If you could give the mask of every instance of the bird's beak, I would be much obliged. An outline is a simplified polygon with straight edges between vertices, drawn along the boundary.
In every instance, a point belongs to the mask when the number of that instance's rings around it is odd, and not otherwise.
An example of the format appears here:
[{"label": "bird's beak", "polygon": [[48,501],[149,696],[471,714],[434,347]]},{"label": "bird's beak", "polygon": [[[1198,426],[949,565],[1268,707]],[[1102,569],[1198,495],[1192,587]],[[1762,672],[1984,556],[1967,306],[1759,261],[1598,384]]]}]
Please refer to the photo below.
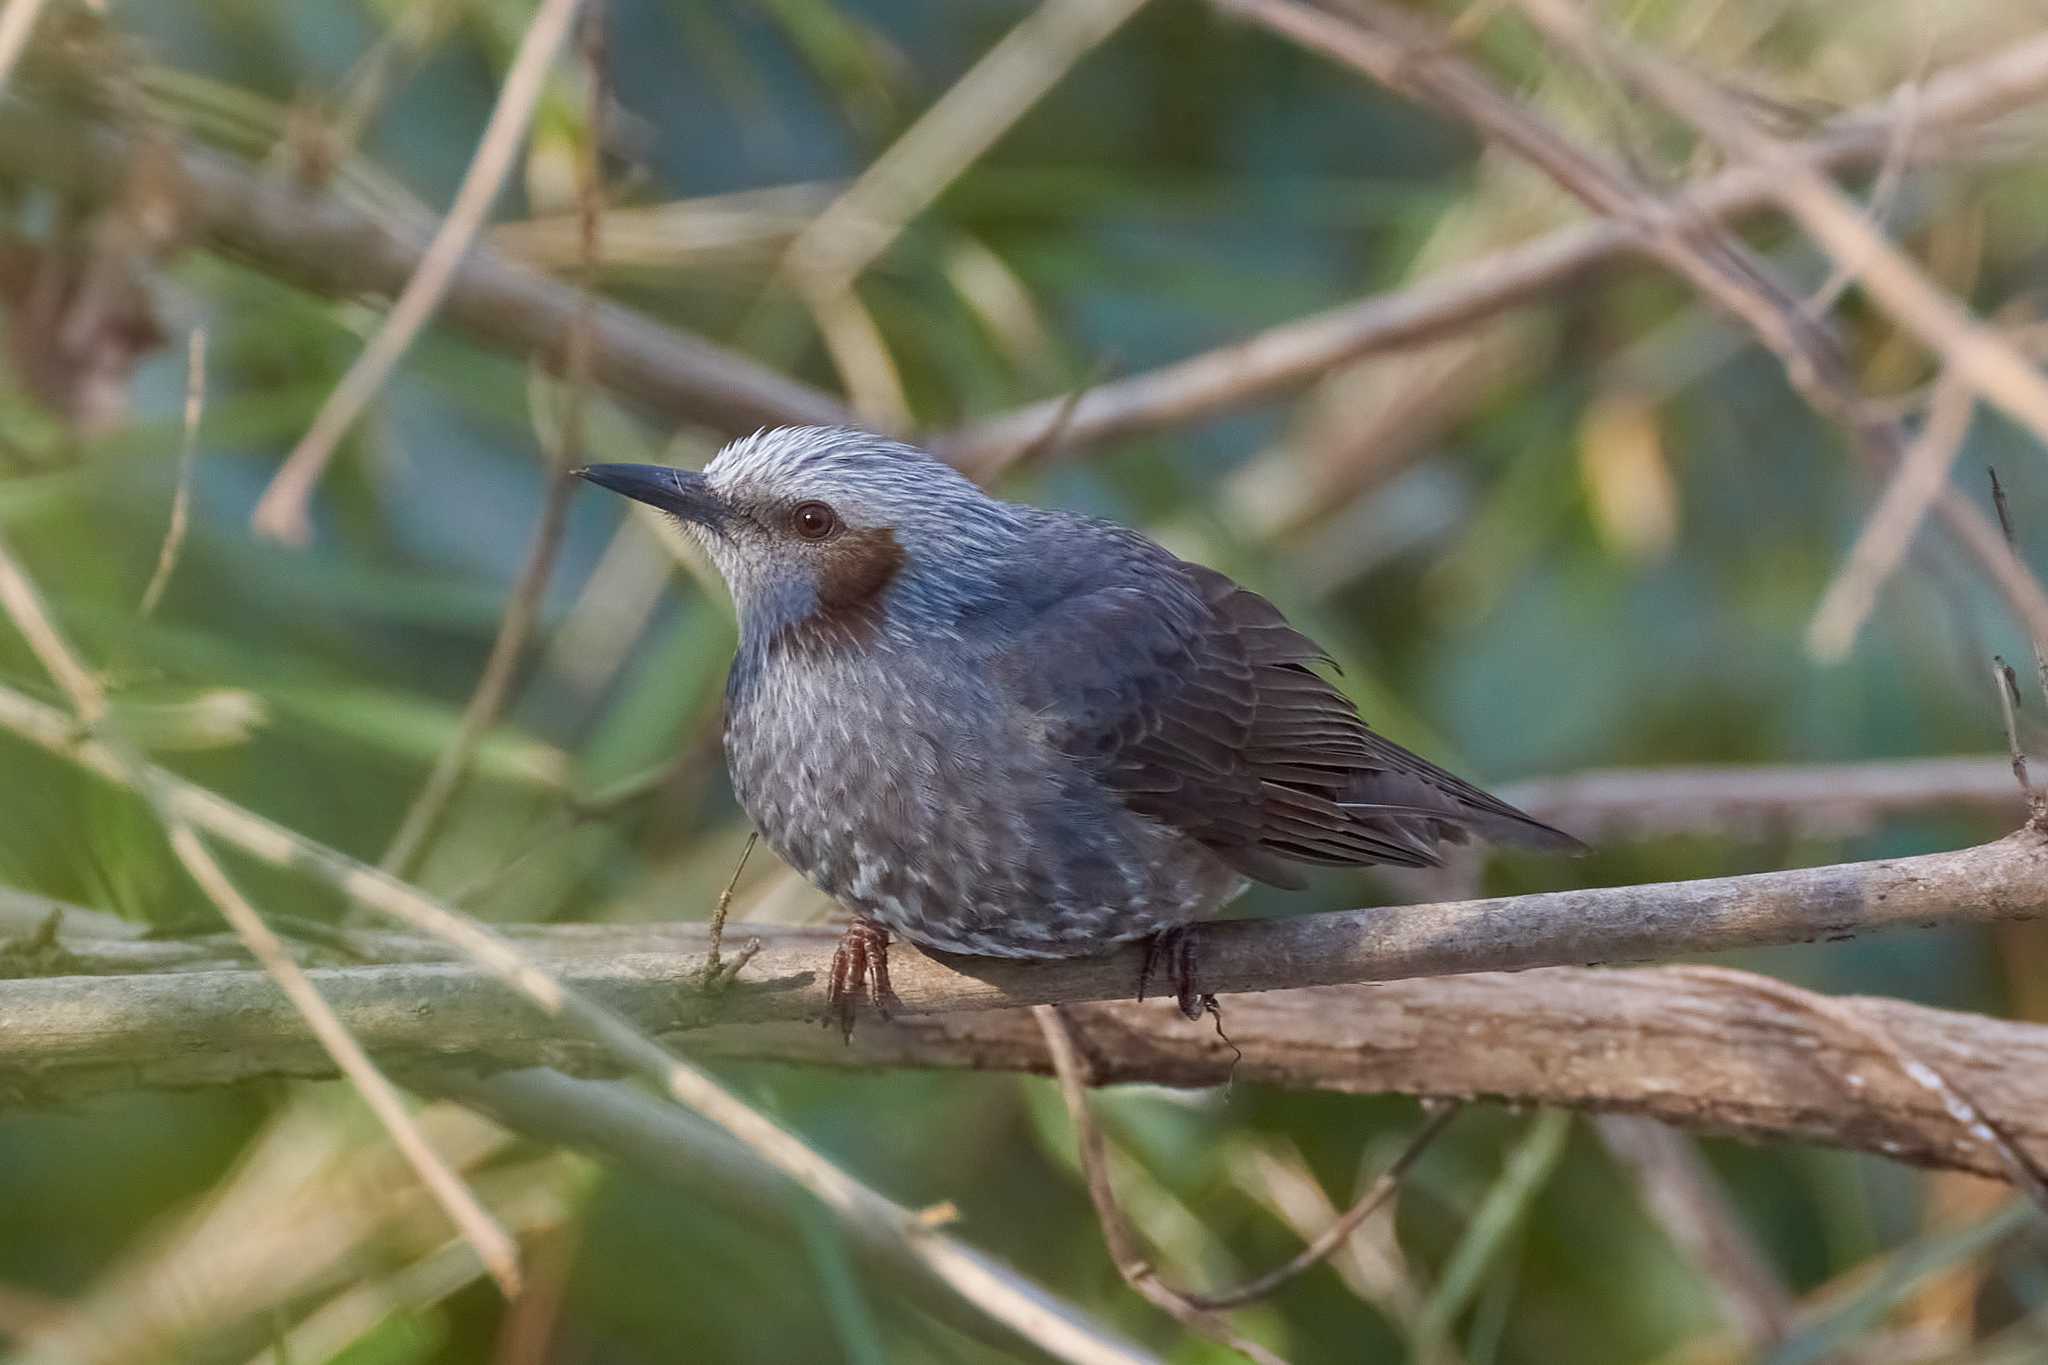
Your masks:
[{"label": "bird's beak", "polygon": [[602,464],[577,469],[574,474],[587,481],[716,532],[721,529],[730,509],[701,473],[664,466],[621,464]]}]

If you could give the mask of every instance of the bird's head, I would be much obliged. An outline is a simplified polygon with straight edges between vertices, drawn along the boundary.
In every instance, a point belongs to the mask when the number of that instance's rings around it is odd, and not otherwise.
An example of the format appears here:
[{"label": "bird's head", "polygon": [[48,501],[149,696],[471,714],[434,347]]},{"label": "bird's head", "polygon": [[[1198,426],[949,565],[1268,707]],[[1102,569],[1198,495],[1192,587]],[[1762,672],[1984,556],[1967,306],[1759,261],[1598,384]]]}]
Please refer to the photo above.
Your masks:
[{"label": "bird's head", "polygon": [[1021,529],[1016,507],[994,500],[937,458],[913,447],[849,428],[778,428],[760,432],[725,446],[701,473],[662,466],[596,465],[577,472],[591,482],[675,516],[704,548],[731,590],[746,638],[764,642],[793,631],[833,640],[859,640],[905,632],[941,631],[990,589],[989,563]]}]

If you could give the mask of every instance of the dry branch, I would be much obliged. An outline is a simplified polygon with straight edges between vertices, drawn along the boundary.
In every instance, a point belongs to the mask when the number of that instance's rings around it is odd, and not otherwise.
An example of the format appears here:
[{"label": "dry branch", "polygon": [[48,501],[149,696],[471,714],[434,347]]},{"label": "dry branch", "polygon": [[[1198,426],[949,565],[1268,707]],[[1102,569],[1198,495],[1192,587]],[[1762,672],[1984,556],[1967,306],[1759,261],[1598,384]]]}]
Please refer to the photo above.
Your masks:
[{"label": "dry branch", "polygon": [[[1427,341],[1528,302],[1636,249],[1636,236],[1624,225],[1602,220],[1569,226],[1391,293],[1375,295],[1088,392],[1065,422],[1058,421],[1065,397],[1043,400],[975,423],[937,442],[957,464],[983,473],[999,468],[1057,424],[1056,450],[1073,450],[1271,400],[1361,356]],[[432,224],[394,221],[263,176],[222,155],[188,147],[175,154],[187,226],[213,246],[300,286],[332,294],[395,294],[419,264]],[[675,418],[730,432],[765,424],[846,422],[851,415],[839,400],[706,341],[608,302],[598,308],[592,374],[605,387]],[[1876,164],[1898,145],[1898,126],[1911,120],[1916,160],[1950,151],[1958,130],[1993,120],[2037,101],[2048,88],[2048,36],[1939,73],[1924,83],[1846,115],[1793,150],[1808,166],[1833,172]],[[576,288],[486,249],[472,247],[450,285],[440,319],[485,346],[554,357],[578,306]],[[129,135],[60,118],[17,100],[0,101],[0,170],[104,200],[117,195],[144,144]],[[1673,217],[1730,220],[1761,211],[1774,203],[1774,185],[1757,168],[1736,166],[1665,202]]]},{"label": "dry branch", "polygon": [[[0,99],[0,175],[38,180],[99,201],[118,197],[138,158],[170,159],[169,178],[181,188],[182,226],[215,249],[304,288],[338,296],[396,296],[419,265],[435,225],[370,213],[344,201],[258,172],[231,158],[195,147],[171,151],[161,143],[50,113],[14,98]],[[850,414],[834,397],[696,336],[609,301],[594,309],[592,371],[596,383],[678,420],[733,433],[773,424],[846,422]],[[486,248],[472,247],[455,270],[438,320],[495,349],[559,361],[580,301],[577,286],[512,262]]]},{"label": "dry branch", "polygon": [[[1238,1077],[1300,1087],[1461,1097],[1479,1095],[1642,1113],[1698,1129],[1817,1141],[1998,1175],[1997,1158],[1962,1136],[1936,1098],[1892,1068],[1868,1040],[1806,1010],[1675,972],[1555,970],[1522,976],[1465,976],[1360,989],[1279,990],[1297,984],[1668,955],[1747,944],[1836,937],[1879,927],[2034,917],[2048,910],[2048,839],[2028,832],[1959,853],[1705,881],[1215,925],[1204,932],[1205,985],[1280,993],[1227,1001],[1232,1041],[1245,1053]],[[906,1010],[894,1023],[864,1020],[849,1050],[805,1022],[820,1015],[831,932],[761,928],[762,951],[724,995],[702,995],[702,925],[558,926],[514,935],[566,984],[650,1029],[694,1027],[693,1053],[838,1064],[1045,1067],[1037,1026],[1005,1005],[1123,998],[1132,990],[1137,954],[1062,964],[943,963],[901,948],[891,970]],[[276,990],[258,972],[219,969],[112,977],[67,976],[0,983],[0,1088],[22,1100],[51,1100],[135,1085],[219,1084],[272,1075],[325,1074],[326,1064]],[[604,1059],[466,965],[419,961],[314,971],[318,986],[360,1038],[395,1067],[547,1065],[603,1070]],[[1980,1097],[2023,1149],[2048,1153],[2048,1029],[1887,1002],[1864,1005],[1903,1045]],[[1075,1013],[1100,1079],[1209,1085],[1227,1076],[1232,1054],[1204,1024],[1177,1025],[1162,1008],[1117,1003]],[[67,941],[78,971],[139,966],[145,954],[204,953],[202,946]],[[352,950],[391,957],[445,955],[439,944],[405,935],[350,933]]]},{"label": "dry branch", "polygon": [[[1934,1096],[1894,1069],[1868,1041],[1804,1010],[1663,969],[1556,969],[1271,992],[1224,1001],[1238,1062],[1206,1021],[1189,1024],[1160,1002],[1084,1004],[1069,1011],[1098,1083],[1217,1084],[1231,1078],[1297,1089],[1508,1101],[1647,1115],[1694,1131],[1821,1143],[1931,1166],[2002,1176],[1997,1156],[1965,1138]],[[0,982],[0,1105],[70,1101],[111,1089],[225,1084],[270,1077],[331,1075],[329,1066],[273,988],[251,970],[119,977],[61,977]],[[472,971],[439,964],[315,970],[314,979],[348,1026],[392,1068],[417,1078],[436,1069],[484,1069],[544,1062],[582,1071],[606,1070],[599,1054],[562,1036]],[[718,1024],[688,1038],[694,1056],[854,1068],[925,1067],[1050,1072],[1042,1035],[1026,1010],[864,1019],[849,1046],[808,1022]],[[1876,999],[1855,1002],[1906,1045],[1980,1097],[2023,1149],[2048,1156],[2048,1028]],[[696,953],[646,954],[630,939],[620,969],[594,933],[560,974],[630,1017],[658,1026],[690,981]],[[830,955],[830,936],[788,930],[763,934],[779,953],[804,940],[820,966]]]},{"label": "dry branch", "polygon": [[[1630,226],[1605,219],[1560,229],[1521,245],[1495,252],[1397,291],[1332,309],[1092,391],[1077,404],[1054,449],[1069,450],[1199,419],[1274,398],[1341,364],[1369,354],[1429,341],[1563,286],[1595,266],[1641,250],[1641,239]],[[1841,170],[1878,163],[1894,145],[1901,122],[1912,121],[1915,159],[1940,154],[1958,128],[1988,121],[2037,101],[2048,91],[2048,35],[1979,61],[1956,66],[1844,117],[1794,150],[1803,163],[1817,170]],[[1064,399],[1055,397],[977,422],[940,442],[943,451],[961,467],[983,473],[1000,467],[1050,427]],[[1661,203],[1672,220],[1727,221],[1757,212],[1774,203],[1776,186],[1757,168],[1737,165]]]}]

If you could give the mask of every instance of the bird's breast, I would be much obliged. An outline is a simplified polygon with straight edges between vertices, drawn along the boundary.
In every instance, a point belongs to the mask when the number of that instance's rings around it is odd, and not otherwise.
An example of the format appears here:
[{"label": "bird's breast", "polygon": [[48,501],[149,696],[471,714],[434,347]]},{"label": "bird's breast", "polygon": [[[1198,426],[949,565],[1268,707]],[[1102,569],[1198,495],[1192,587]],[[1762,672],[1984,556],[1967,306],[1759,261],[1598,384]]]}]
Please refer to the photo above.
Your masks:
[{"label": "bird's breast", "polygon": [[1202,914],[1221,894],[1208,855],[1178,836],[1131,814],[1086,771],[1048,746],[1028,716],[1013,715],[975,669],[850,661],[830,667],[766,665],[736,680],[727,697],[726,752],[737,798],[775,853],[832,897],[928,948],[993,955],[1051,957],[1083,954]]}]

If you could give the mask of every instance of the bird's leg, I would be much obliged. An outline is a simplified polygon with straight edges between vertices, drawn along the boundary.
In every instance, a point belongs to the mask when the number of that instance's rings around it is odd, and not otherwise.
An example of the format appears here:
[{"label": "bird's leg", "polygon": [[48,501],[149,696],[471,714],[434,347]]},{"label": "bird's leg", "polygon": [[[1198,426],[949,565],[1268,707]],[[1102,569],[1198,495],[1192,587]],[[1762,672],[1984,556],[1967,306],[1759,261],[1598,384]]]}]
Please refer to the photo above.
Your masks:
[{"label": "bird's leg", "polygon": [[832,961],[828,983],[828,1011],[826,1025],[838,1024],[844,1040],[850,1041],[857,1007],[862,995],[881,1017],[889,1018],[891,1007],[902,1005],[891,985],[888,968],[889,933],[880,923],[857,915],[845,930]]},{"label": "bird's leg", "polygon": [[1154,971],[1163,963],[1170,977],[1177,1006],[1184,1017],[1192,1021],[1217,1008],[1214,995],[1200,992],[1197,983],[1199,949],[1196,925],[1189,924],[1163,930],[1146,939],[1137,988],[1137,1000],[1144,1001]]}]

